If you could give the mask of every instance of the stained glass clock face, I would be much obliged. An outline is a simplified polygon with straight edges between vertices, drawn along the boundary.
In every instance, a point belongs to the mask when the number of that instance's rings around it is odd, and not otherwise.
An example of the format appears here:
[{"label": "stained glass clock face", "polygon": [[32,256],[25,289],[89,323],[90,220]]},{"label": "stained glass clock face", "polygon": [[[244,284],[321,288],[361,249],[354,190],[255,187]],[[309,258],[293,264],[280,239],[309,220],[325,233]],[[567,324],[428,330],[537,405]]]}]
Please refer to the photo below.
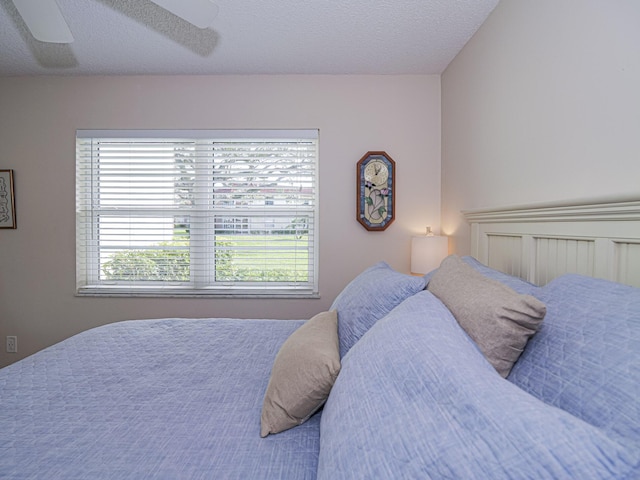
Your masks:
[{"label": "stained glass clock face", "polygon": [[381,160],[376,159],[369,162],[365,168],[364,175],[365,181],[372,183],[372,185],[377,186],[387,185],[386,184],[389,174],[389,170],[387,165]]},{"label": "stained glass clock face", "polygon": [[357,163],[357,189],[358,193],[357,212],[357,219],[367,230],[374,231],[384,230],[392,223],[394,216],[395,162],[384,152],[369,152]]}]

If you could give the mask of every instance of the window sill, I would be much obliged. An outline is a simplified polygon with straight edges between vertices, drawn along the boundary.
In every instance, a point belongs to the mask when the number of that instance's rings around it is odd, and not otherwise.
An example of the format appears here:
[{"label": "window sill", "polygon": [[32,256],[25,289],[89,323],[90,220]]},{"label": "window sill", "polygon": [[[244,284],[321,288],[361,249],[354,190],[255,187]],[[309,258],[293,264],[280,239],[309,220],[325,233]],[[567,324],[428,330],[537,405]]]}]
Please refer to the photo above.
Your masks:
[{"label": "window sill", "polygon": [[82,287],[77,290],[75,297],[101,297],[130,298],[134,297],[149,298],[231,298],[235,299],[244,298],[285,299],[319,299],[321,294],[302,288],[298,289],[268,288],[237,288],[213,287],[201,289],[196,289],[184,287],[151,288],[147,287],[111,286],[94,286]]}]

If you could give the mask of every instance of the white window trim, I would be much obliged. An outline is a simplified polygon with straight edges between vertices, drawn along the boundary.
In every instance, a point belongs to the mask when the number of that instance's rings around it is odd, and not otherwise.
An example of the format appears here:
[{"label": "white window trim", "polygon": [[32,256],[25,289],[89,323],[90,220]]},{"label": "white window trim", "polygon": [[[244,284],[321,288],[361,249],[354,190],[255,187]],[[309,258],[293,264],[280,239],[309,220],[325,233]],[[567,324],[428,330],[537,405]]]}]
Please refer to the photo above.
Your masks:
[{"label": "white window trim", "polygon": [[[319,185],[318,130],[77,130],[76,139],[101,138],[169,139],[186,138],[197,140],[264,139],[280,139],[315,140],[314,202],[309,208],[313,218],[313,236],[311,240],[309,257],[311,277],[309,282],[302,284],[273,283],[265,282],[257,286],[253,285],[247,286],[203,283],[198,285],[193,279],[189,283],[149,282],[138,282],[134,285],[115,282],[107,282],[99,279],[99,256],[97,244],[83,241],[82,237],[88,229],[88,223],[82,218],[83,214],[93,216],[97,213],[87,213],[87,200],[77,191],[76,198],[77,205],[76,226],[76,296],[126,297],[185,297],[189,298],[202,297],[231,298],[319,298],[318,286],[319,228]],[[196,258],[206,252],[206,248],[195,249],[191,248],[191,254]],[[91,220],[92,228],[97,229],[97,222]],[[97,231],[90,233],[97,239]],[[238,215],[237,208],[232,214]],[[77,182],[80,174],[78,166]],[[203,193],[205,199],[209,193]],[[176,215],[182,214],[176,210]]]}]

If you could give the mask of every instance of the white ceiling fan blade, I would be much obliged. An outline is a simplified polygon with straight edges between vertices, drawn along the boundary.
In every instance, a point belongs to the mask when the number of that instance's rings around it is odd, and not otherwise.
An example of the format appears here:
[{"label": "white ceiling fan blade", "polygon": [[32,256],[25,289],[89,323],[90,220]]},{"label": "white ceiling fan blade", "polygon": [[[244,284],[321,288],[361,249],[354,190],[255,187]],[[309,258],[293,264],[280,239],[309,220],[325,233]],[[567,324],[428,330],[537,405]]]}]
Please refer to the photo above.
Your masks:
[{"label": "white ceiling fan blade", "polygon": [[153,2],[177,16],[194,25],[199,28],[207,28],[211,25],[218,12],[218,7],[210,0],[150,0]]},{"label": "white ceiling fan blade", "polygon": [[56,43],[69,43],[73,42],[73,36],[55,0],[14,0],[12,1],[35,39],[43,42]]}]

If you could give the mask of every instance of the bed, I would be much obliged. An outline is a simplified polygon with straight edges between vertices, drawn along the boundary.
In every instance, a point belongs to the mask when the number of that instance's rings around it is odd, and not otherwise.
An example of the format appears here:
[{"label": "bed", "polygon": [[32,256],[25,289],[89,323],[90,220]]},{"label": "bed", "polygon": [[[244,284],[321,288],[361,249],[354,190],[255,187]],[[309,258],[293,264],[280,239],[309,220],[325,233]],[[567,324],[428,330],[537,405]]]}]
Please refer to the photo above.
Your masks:
[{"label": "bed", "polygon": [[[403,274],[381,261],[362,272],[337,296],[330,310],[307,320],[165,319],[120,322],[91,329],[0,370],[0,479],[183,479],[497,478],[640,478],[640,290],[637,286],[640,202],[624,201],[464,212],[472,228],[472,256],[448,256],[440,268],[422,278]],[[597,246],[584,248],[583,241]]]}]

